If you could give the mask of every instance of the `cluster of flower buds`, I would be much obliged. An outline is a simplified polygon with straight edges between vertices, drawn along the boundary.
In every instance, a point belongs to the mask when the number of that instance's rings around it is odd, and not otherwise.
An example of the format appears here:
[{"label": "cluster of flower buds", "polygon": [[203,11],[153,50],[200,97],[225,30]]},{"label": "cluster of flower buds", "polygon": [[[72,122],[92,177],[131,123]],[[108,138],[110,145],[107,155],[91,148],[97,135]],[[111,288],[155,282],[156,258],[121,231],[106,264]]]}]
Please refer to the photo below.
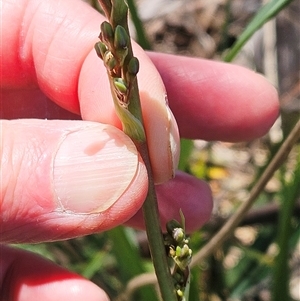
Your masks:
[{"label": "cluster of flower buds", "polygon": [[115,91],[120,101],[123,106],[128,106],[128,101],[130,93],[131,83],[135,78],[139,70],[139,63],[137,58],[129,55],[128,54],[130,38],[125,28],[118,24],[114,30],[112,26],[109,22],[106,21],[101,24],[101,32],[99,36],[100,42],[95,44],[95,49],[98,55],[103,61],[110,75],[113,79],[113,83]]},{"label": "cluster of flower buds", "polygon": [[[109,76],[110,85],[117,114],[123,125],[123,131],[135,141],[145,141],[145,132],[141,120],[141,116],[134,116],[132,113],[139,104],[134,100],[138,97],[137,86],[137,82],[136,77],[139,70],[139,62],[137,58],[132,55],[131,44],[127,26],[117,25],[115,26],[111,24],[118,24],[115,19],[127,20],[127,8],[124,1],[114,1],[111,11],[111,18],[110,22],[105,21],[101,25],[101,31],[99,37],[100,41],[95,44],[95,49],[97,54],[103,61]],[[125,5],[125,9],[120,9],[120,7]],[[115,5],[119,9],[114,9]]]},{"label": "cluster of flower buds", "polygon": [[167,250],[168,256],[172,258],[175,264],[172,274],[177,295],[179,301],[185,301],[186,299],[189,282],[190,273],[189,268],[189,263],[191,262],[192,254],[192,250],[188,247],[189,240],[186,236],[184,228],[177,220],[172,220],[167,223],[167,232],[164,236],[164,239]]}]

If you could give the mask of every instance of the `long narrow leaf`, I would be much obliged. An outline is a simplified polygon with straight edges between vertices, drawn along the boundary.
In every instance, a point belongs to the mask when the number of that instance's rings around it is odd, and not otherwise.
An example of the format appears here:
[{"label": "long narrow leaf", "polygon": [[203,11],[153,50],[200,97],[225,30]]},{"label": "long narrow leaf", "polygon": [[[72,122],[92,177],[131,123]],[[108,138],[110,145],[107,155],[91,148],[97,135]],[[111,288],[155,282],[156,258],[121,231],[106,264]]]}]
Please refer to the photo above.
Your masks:
[{"label": "long narrow leaf", "polygon": [[266,22],[278,14],[282,9],[294,0],[272,0],[267,4],[262,7],[254,17],[247,27],[240,36],[236,42],[226,55],[223,61],[229,62],[233,60],[233,59],[238,53],[243,46],[257,30],[263,26]]},{"label": "long narrow leaf", "polygon": [[139,16],[134,0],[127,0],[127,5],[128,5],[132,21],[135,27],[137,37],[137,41],[140,46],[145,50],[151,50],[151,46],[149,40],[148,40],[144,29],[143,24]]},{"label": "long narrow leaf", "polygon": [[[146,272],[143,263],[142,259],[140,256],[137,248],[132,241],[125,228],[121,226],[119,226],[107,232],[108,237],[112,240],[112,251],[116,258],[118,263],[118,267],[122,281],[125,282],[129,281],[133,277]],[[145,287],[139,291],[141,300],[157,300],[157,295],[152,287]]]},{"label": "long narrow leaf", "polygon": [[193,149],[194,143],[193,145],[193,140],[187,139],[181,139],[180,142],[180,147],[181,149],[180,154],[180,158],[179,162],[178,169],[181,170],[185,171],[187,169],[190,156]]}]

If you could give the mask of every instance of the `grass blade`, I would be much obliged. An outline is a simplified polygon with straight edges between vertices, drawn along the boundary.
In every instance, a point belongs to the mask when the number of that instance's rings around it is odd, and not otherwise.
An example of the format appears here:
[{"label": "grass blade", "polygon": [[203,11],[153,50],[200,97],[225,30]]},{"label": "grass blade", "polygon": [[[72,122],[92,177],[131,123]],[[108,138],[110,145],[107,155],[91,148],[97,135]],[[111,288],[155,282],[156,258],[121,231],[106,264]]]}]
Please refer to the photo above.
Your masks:
[{"label": "grass blade", "polygon": [[127,0],[127,5],[128,5],[132,21],[135,27],[137,37],[137,41],[140,46],[145,50],[151,50],[151,46],[149,41],[148,40],[144,29],[143,24],[138,14],[138,12],[134,0]]},{"label": "grass blade", "polygon": [[[120,272],[120,277],[123,282],[127,282],[133,277],[146,272],[144,268],[143,262],[139,254],[137,247],[133,243],[125,228],[121,226],[119,226],[107,232],[108,237],[112,240],[112,251],[116,257],[118,264],[118,268]],[[157,296],[153,288],[154,287],[145,287],[139,291],[139,297],[143,300],[157,300]]]},{"label": "grass blade", "polygon": [[224,58],[224,61],[228,62],[232,61],[239,52],[244,45],[257,30],[261,27],[269,20],[278,14],[282,9],[294,0],[272,0],[267,4],[262,7],[254,17],[247,27],[240,36],[236,42],[226,55]]}]

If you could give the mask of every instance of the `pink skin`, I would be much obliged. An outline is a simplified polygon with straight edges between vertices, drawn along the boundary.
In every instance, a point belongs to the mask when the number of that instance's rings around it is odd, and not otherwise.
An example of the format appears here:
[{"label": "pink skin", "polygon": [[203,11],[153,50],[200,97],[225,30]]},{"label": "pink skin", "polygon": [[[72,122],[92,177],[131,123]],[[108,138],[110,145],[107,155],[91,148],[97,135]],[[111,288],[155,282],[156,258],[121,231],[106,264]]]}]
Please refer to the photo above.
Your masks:
[{"label": "pink skin", "polygon": [[5,282],[5,285],[1,287],[1,300],[15,300],[19,301],[38,300],[65,300],[80,301],[84,300],[95,301],[108,301],[109,299],[106,294],[93,283],[56,265],[52,262],[46,260],[35,254],[12,248],[5,247],[0,245],[0,253],[2,258],[6,258],[1,263],[1,269],[9,272],[5,280],[3,277],[7,274],[1,273],[0,279],[1,283]]},{"label": "pink skin", "polygon": [[[95,11],[80,1],[70,0],[59,1],[49,0],[8,1],[2,0],[2,33],[1,56],[3,60],[0,65],[1,83],[1,119],[21,118],[80,119],[107,123],[120,127],[112,107],[103,69],[97,69],[101,64],[91,49],[99,32],[99,25],[102,19]],[[145,54],[139,47],[135,47],[135,53],[139,58],[143,67],[139,81],[146,115],[151,116],[151,101],[162,96],[164,88],[159,77],[159,73],[168,92],[169,104],[177,120],[182,137],[212,140],[237,141],[250,140],[265,134],[278,116],[278,99],[276,91],[263,77],[241,67],[227,64],[155,53]],[[75,214],[63,214],[56,212],[51,186],[49,161],[54,151],[54,144],[69,124],[67,120],[51,127],[51,122],[41,123],[45,128],[31,127],[31,131],[25,131],[21,123],[13,126],[5,124],[5,145],[11,152],[11,158],[20,158],[13,155],[21,151],[27,161],[19,161],[11,174],[12,166],[7,165],[7,173],[1,168],[1,180],[7,185],[5,191],[11,193],[12,197],[2,193],[0,209],[1,215],[1,241],[26,242],[38,242],[69,238],[101,231],[125,222],[140,229],[143,225],[140,209],[147,189],[147,178],[143,162],[139,159],[136,174],[126,192],[108,209],[100,214],[85,215]],[[4,268],[0,280],[1,292],[6,292],[12,300],[62,300],[71,297],[73,301],[87,299],[86,292],[90,293],[89,300],[108,300],[104,293],[89,282],[34,255],[2,246],[0,250],[0,262]],[[188,232],[197,229],[210,218],[212,198],[207,184],[180,172],[175,179],[157,187],[162,223],[171,218],[178,218],[179,208],[185,213]],[[17,149],[18,141],[30,133],[34,135],[39,146],[36,150],[30,146],[28,154]],[[154,109],[164,115],[160,100],[155,102]],[[154,157],[161,154],[154,145],[151,151]],[[43,153],[42,160],[36,161],[36,153]],[[33,175],[31,185],[27,180],[27,174]],[[47,287],[51,289],[55,294],[49,294]],[[158,71],[152,66],[149,56]],[[36,164],[23,164],[31,161]],[[74,289],[79,293],[73,295]],[[38,177],[39,173],[45,177]]]}]

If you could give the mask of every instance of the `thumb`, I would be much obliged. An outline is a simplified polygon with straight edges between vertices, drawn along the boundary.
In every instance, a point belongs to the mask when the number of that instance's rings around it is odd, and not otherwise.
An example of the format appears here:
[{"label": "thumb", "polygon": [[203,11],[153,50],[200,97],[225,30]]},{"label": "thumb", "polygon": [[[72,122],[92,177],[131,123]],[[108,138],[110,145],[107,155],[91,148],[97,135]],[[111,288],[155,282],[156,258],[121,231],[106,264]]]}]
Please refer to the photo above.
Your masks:
[{"label": "thumb", "polygon": [[2,131],[1,154],[1,229],[1,240],[8,242],[27,242],[63,239],[108,229],[124,222],[134,215],[141,206],[147,192],[147,180],[146,171],[134,145],[129,138],[119,130],[111,126],[97,123],[81,121],[35,120],[24,120],[2,121],[1,126]]},{"label": "thumb", "polygon": [[26,300],[46,300],[50,301],[59,300],[69,300],[76,301],[80,300],[99,301],[108,301],[108,297],[103,290],[88,280],[82,277],[64,269],[50,261],[43,258],[38,255],[22,250],[0,245],[0,261],[1,271],[0,282],[1,300],[13,300],[17,301]]}]

